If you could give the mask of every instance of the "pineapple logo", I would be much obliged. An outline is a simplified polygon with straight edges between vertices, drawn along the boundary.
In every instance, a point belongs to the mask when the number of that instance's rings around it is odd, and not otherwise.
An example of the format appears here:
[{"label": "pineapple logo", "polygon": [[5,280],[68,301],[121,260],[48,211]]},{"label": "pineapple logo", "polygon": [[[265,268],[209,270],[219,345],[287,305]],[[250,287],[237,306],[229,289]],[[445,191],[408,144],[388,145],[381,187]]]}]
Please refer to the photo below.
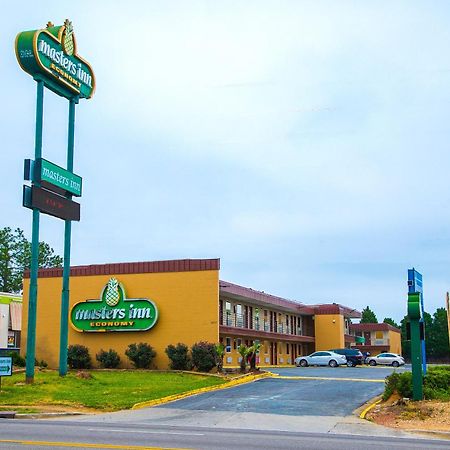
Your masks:
[{"label": "pineapple logo", "polygon": [[64,23],[64,29],[62,37],[62,44],[64,51],[67,55],[73,55],[75,47],[74,41],[73,28],[72,22],[67,19],[66,19]]},{"label": "pineapple logo", "polygon": [[119,302],[121,298],[124,299],[124,294],[122,286],[119,283],[117,279],[113,277],[108,282],[103,291],[102,295],[102,299],[108,306],[112,307],[116,306]]}]

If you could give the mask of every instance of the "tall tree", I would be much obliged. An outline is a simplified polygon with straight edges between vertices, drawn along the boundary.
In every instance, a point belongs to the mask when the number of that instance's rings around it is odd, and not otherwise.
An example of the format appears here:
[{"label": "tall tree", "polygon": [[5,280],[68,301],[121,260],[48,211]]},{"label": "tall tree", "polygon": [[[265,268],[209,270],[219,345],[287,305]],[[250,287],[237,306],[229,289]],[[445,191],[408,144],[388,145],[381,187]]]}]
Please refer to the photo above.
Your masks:
[{"label": "tall tree", "polygon": [[401,328],[400,327],[392,318],[384,318],[383,323],[386,323],[391,325],[397,328]]},{"label": "tall tree", "polygon": [[368,306],[362,310],[362,317],[360,323],[378,323],[377,317],[376,316],[374,312]]},{"label": "tall tree", "polygon": [[436,358],[441,358],[450,355],[450,350],[448,334],[448,330],[447,313],[445,308],[438,308],[434,314],[433,317],[429,332],[427,334],[427,346],[429,346],[431,355]]},{"label": "tall tree", "polygon": [[[29,269],[31,264],[31,244],[26,238],[23,231],[19,227],[13,231],[10,227],[6,227],[0,230],[0,291],[7,292],[21,292],[23,275],[24,270]],[[58,267],[62,267],[63,258],[55,254],[54,251],[46,242],[39,242],[39,255],[38,260],[39,268]]]}]

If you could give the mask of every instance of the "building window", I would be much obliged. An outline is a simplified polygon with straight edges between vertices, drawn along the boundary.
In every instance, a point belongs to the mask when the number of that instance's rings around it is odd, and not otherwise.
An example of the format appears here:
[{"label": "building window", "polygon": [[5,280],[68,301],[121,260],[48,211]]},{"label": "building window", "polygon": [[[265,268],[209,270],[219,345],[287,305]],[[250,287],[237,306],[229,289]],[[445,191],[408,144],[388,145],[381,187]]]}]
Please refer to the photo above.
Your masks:
[{"label": "building window", "polygon": [[239,348],[240,347],[242,343],[241,339],[237,339],[237,348]]},{"label": "building window", "polygon": [[226,353],[230,353],[231,351],[231,338],[227,337],[226,340]]},{"label": "building window", "polygon": [[289,346],[289,344],[286,344],[286,352],[289,356],[290,351]]}]

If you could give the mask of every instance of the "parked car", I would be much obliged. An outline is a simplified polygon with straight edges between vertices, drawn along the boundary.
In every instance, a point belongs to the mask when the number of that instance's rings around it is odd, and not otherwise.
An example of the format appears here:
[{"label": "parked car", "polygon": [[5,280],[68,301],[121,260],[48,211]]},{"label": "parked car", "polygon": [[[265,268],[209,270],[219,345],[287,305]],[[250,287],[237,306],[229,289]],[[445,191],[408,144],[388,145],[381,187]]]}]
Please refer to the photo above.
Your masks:
[{"label": "parked car", "polygon": [[335,367],[347,364],[347,360],[345,356],[335,353],[331,351],[318,351],[306,356],[301,356],[296,358],[295,361],[296,366],[306,367],[310,365],[327,365],[331,367]]},{"label": "parked car", "polygon": [[355,367],[357,365],[362,365],[364,361],[364,357],[362,353],[357,349],[351,349],[345,348],[343,349],[333,349],[329,351],[331,351],[338,354],[346,356],[347,362],[347,366],[351,367]]},{"label": "parked car", "polygon": [[404,358],[397,354],[391,353],[382,353],[375,356],[371,356],[367,358],[367,363],[371,366],[375,366],[379,364],[382,365],[392,365],[393,367],[397,367],[405,364]]}]

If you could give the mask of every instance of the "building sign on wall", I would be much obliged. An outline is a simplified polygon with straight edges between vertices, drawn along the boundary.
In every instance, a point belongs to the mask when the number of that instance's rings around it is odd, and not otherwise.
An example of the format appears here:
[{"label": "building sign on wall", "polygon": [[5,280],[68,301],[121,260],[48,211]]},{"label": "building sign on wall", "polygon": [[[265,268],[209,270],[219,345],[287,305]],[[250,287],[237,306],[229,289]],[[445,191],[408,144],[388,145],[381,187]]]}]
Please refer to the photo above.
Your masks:
[{"label": "building sign on wall", "polygon": [[70,99],[75,96],[82,98],[91,98],[95,89],[95,78],[91,65],[77,54],[77,48],[72,23],[68,20],[61,26],[55,26],[49,22],[46,29],[25,31],[18,34],[16,40],[16,57],[23,70],[35,78],[44,81],[45,86],[60,95]]},{"label": "building sign on wall", "polygon": [[156,306],[151,300],[144,298],[126,298],[125,290],[122,284],[115,278],[111,278],[101,292],[100,299],[87,300],[74,305],[70,314],[70,320],[74,328],[80,332],[130,331],[145,331],[150,329],[156,324],[158,317],[158,311]]}]

